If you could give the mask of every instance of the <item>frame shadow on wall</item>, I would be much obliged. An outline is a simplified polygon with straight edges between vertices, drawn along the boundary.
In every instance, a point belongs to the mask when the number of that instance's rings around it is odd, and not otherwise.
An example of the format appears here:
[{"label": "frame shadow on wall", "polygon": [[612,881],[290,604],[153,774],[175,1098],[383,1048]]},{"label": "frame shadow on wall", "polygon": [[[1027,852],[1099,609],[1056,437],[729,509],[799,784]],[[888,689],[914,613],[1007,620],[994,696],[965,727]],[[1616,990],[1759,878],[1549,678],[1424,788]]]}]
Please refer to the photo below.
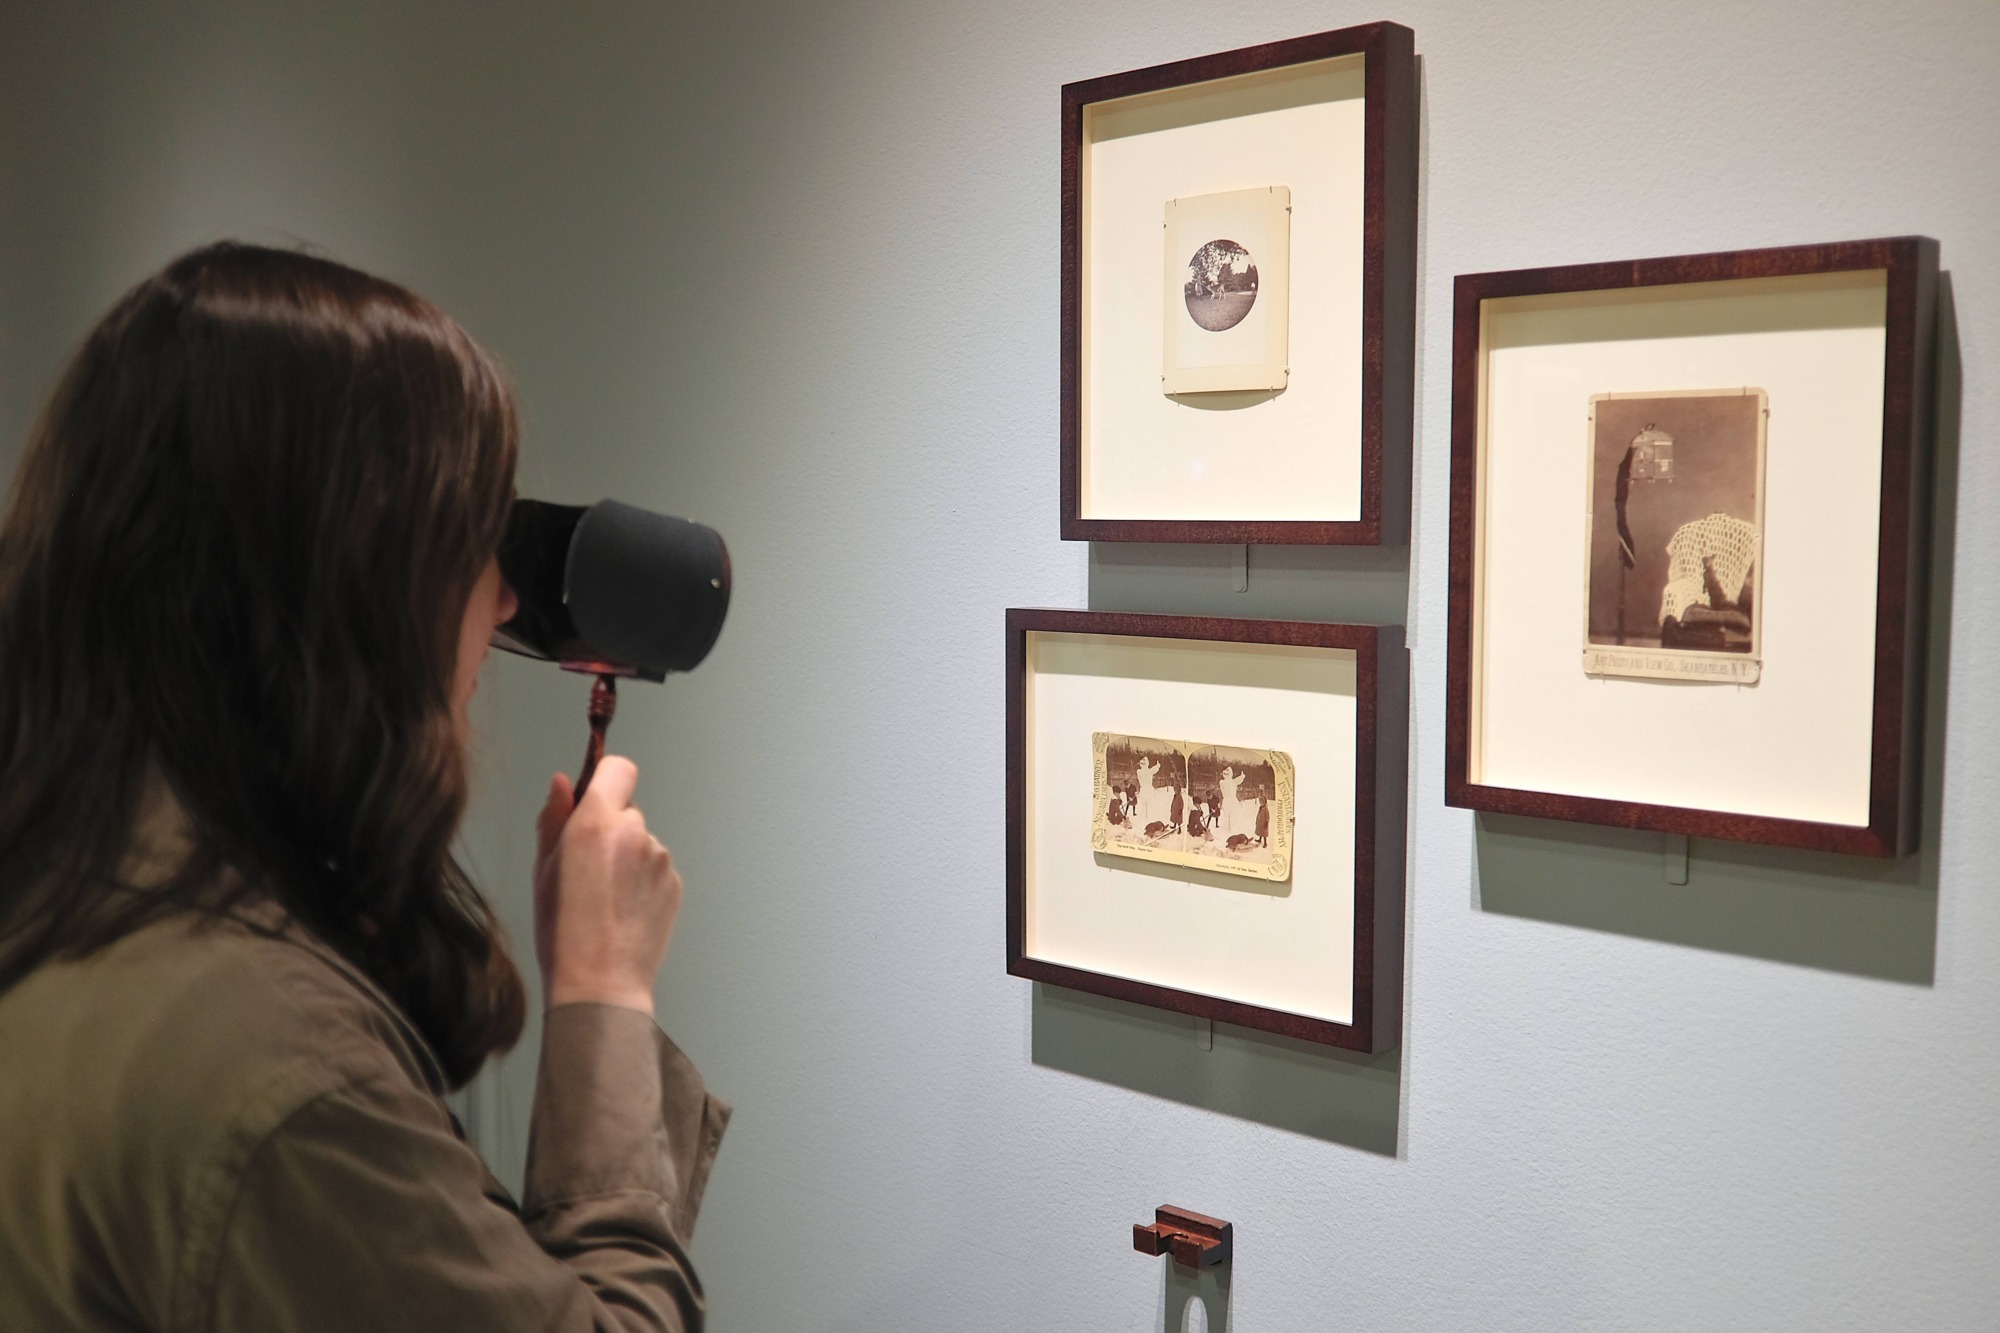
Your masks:
[{"label": "frame shadow on wall", "polygon": [[1401,1087],[1401,1048],[1370,1057],[1292,1038],[1218,1023],[1213,1028],[1213,1049],[1207,1049],[1208,1021],[1036,982],[1031,1003],[1031,1056],[1034,1063],[1200,1108],[1388,1156],[1398,1155]]},{"label": "frame shadow on wall", "polygon": [[1934,981],[1939,892],[1938,851],[1942,812],[1960,424],[1961,366],[1950,273],[1943,273],[1939,285],[1929,593],[1925,666],[1920,851],[1898,861],[1692,839],[1686,884],[1668,883],[1664,867],[1665,838],[1655,833],[1483,813],[1476,818],[1474,909],[1843,973],[1922,985]]}]

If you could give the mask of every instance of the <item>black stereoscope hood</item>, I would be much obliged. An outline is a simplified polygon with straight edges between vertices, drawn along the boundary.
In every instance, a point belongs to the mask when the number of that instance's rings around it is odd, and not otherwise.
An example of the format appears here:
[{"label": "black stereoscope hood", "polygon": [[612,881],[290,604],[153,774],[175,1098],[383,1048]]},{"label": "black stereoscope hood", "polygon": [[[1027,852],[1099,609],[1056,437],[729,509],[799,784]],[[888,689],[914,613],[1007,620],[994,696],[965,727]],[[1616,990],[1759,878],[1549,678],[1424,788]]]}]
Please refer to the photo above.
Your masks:
[{"label": "black stereoscope hood", "polygon": [[707,656],[721,632],[731,593],[731,561],[720,534],[705,525],[608,500],[584,508],[523,499],[514,501],[499,556],[500,569],[519,599],[519,611],[493,634],[493,646],[585,673],[661,681],[669,671],[689,672]]}]

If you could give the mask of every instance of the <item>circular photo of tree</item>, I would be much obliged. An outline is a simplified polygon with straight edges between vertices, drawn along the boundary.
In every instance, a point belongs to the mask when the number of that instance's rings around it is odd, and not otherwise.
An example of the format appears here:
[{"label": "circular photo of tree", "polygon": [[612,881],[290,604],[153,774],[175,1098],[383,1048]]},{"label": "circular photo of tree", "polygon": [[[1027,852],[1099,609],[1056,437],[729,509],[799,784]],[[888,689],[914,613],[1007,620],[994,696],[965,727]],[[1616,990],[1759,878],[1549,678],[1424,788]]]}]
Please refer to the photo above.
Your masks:
[{"label": "circular photo of tree", "polygon": [[1205,331],[1220,332],[1232,328],[1245,318],[1257,300],[1258,270],[1247,249],[1231,239],[1213,239],[1200,246],[1187,264],[1184,290],[1187,309],[1194,322]]}]

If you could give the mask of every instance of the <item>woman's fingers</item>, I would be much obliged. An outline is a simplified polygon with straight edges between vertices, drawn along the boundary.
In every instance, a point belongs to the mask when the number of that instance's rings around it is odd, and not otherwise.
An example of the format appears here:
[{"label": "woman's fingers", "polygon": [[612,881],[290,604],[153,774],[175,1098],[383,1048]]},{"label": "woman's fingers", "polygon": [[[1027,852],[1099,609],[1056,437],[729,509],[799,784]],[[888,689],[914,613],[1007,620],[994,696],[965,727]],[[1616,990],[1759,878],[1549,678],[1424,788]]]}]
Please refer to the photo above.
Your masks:
[{"label": "woman's fingers", "polygon": [[537,960],[544,975],[548,973],[553,956],[558,884],[553,868],[562,833],[574,807],[572,783],[566,774],[558,772],[552,777],[544,804],[536,819],[537,849],[533,879],[534,930]]},{"label": "woman's fingers", "polygon": [[650,1010],[652,985],[667,950],[682,899],[683,886],[668,849],[648,830],[643,812],[632,803],[638,774],[630,759],[608,755],[600,761],[590,789],[571,811],[568,780],[557,777],[537,827],[544,854],[537,872],[537,941],[546,994],[550,1004],[586,999]]},{"label": "woman's fingers", "polygon": [[600,760],[582,803],[610,812],[620,811],[630,806],[638,776],[636,765],[622,756],[606,755]]},{"label": "woman's fingers", "polygon": [[547,796],[536,821],[537,847],[536,861],[538,865],[547,859],[553,850],[574,807],[572,782],[566,774],[558,772],[552,778]]}]

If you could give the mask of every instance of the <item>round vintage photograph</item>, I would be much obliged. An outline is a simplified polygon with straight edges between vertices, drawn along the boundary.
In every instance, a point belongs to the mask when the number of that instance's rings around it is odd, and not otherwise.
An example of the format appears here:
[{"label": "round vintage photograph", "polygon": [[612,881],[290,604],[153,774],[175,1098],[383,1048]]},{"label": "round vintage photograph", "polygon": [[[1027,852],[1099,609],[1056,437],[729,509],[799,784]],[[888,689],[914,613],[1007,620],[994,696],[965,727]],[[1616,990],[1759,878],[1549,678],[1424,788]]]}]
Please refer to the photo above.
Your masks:
[{"label": "round vintage photograph", "polygon": [[1218,332],[1228,330],[1243,321],[1256,301],[1259,272],[1247,249],[1232,239],[1213,239],[1201,246],[1187,264],[1184,292],[1187,309],[1194,322],[1205,331]]}]

